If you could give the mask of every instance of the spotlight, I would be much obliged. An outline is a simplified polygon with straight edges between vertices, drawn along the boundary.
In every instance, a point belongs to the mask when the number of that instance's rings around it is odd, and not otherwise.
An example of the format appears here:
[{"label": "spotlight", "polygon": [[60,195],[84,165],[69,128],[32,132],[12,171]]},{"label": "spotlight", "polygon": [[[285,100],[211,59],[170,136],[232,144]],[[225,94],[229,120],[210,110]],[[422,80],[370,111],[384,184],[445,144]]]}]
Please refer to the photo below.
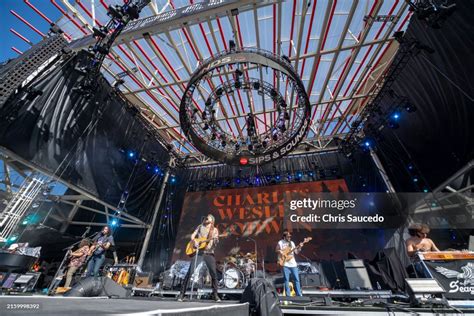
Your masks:
[{"label": "spotlight", "polygon": [[207,130],[209,127],[209,126],[206,122],[203,127],[203,130]]},{"label": "spotlight", "polygon": [[279,106],[283,108],[286,108],[287,106],[287,104],[284,99],[281,99],[279,103]]},{"label": "spotlight", "polygon": [[176,183],[176,179],[175,176],[171,176],[170,182],[173,184]]},{"label": "spotlight", "polygon": [[112,220],[110,225],[113,227],[117,226],[118,222],[116,219],[114,219]]},{"label": "spotlight", "polygon": [[154,173],[157,174],[160,172],[160,171],[159,167],[155,167],[154,169]]},{"label": "spotlight", "polygon": [[289,113],[285,111],[283,114],[283,116],[285,120],[289,120],[290,118],[290,117]]},{"label": "spotlight", "polygon": [[215,133],[212,133],[211,136],[211,140],[216,140],[217,137]]},{"label": "spotlight", "polygon": [[397,120],[400,118],[400,113],[398,112],[394,112],[391,116],[392,119]]},{"label": "spotlight", "polygon": [[243,75],[243,72],[239,69],[237,68],[235,71],[236,76],[237,78]]},{"label": "spotlight", "polygon": [[413,180],[413,182],[417,183],[419,180],[417,177],[414,177]]},{"label": "spotlight", "polygon": [[[241,157],[240,160],[240,164],[242,165],[246,165],[248,163],[248,159],[244,157]],[[249,150],[251,150],[250,148]]]},{"label": "spotlight", "polygon": [[8,241],[13,242],[17,240],[17,236],[11,236],[8,240]]},{"label": "spotlight", "polygon": [[240,80],[236,80],[234,85],[236,89],[240,89],[242,86],[241,81]]},{"label": "spotlight", "polygon": [[258,82],[254,82],[253,85],[253,89],[255,90],[259,90],[260,88],[260,83]]},{"label": "spotlight", "polygon": [[224,89],[220,87],[220,89],[219,87],[216,91],[216,95],[219,97],[222,96],[223,90]]},{"label": "spotlight", "polygon": [[232,52],[233,51],[236,49],[236,45],[234,41],[233,40],[229,40],[229,48]]},{"label": "spotlight", "polygon": [[275,89],[271,89],[270,92],[271,97],[273,98],[277,96],[277,91]]},{"label": "spotlight", "polygon": [[135,156],[135,152],[131,151],[128,152],[128,157],[130,158],[134,158]]},{"label": "spotlight", "polygon": [[206,106],[211,106],[212,102],[212,99],[210,98],[208,98],[205,103]]},{"label": "spotlight", "polygon": [[241,180],[240,178],[236,178],[235,181],[236,184],[240,184]]},{"label": "spotlight", "polygon": [[428,193],[429,191],[429,189],[428,188],[424,188],[423,191],[424,193]]},{"label": "spotlight", "polygon": [[417,108],[412,104],[407,102],[404,107],[407,112],[410,113],[416,112]]},{"label": "spotlight", "polygon": [[272,176],[268,175],[267,174],[266,179],[268,182],[272,180]]}]

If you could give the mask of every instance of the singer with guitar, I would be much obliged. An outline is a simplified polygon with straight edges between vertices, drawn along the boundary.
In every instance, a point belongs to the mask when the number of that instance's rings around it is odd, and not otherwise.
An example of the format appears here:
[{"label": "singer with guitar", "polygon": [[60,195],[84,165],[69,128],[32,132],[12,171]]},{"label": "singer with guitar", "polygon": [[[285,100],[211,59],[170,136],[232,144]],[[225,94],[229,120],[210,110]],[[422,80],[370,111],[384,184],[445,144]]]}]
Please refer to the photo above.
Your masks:
[{"label": "singer with guitar", "polygon": [[183,301],[186,290],[191,276],[196,266],[197,266],[203,261],[207,267],[211,276],[213,293],[213,297],[215,301],[220,301],[218,294],[218,284],[216,268],[216,261],[214,256],[214,252],[219,239],[219,232],[215,225],[215,219],[213,215],[209,214],[205,218],[202,223],[194,231],[191,236],[190,246],[188,246],[188,255],[195,255],[196,251],[192,251],[193,248],[198,249],[198,258],[193,258],[191,264],[183,282],[180,293],[178,297],[178,301]]},{"label": "singer with guitar", "polygon": [[69,288],[71,284],[73,275],[85,262],[87,257],[90,250],[90,240],[86,238],[82,240],[80,244],[78,249],[70,254],[70,260],[67,271],[66,276],[66,280],[63,288]]},{"label": "singer with guitar", "polygon": [[89,252],[90,259],[87,265],[87,277],[95,276],[96,277],[100,276],[99,271],[101,267],[105,260],[105,255],[107,250],[112,246],[114,246],[114,240],[112,235],[111,237],[111,231],[109,227],[105,226],[102,230],[93,240],[93,244],[90,249]]},{"label": "singer with guitar", "polygon": [[278,243],[276,247],[276,251],[278,255],[278,262],[280,266],[282,266],[283,273],[285,285],[285,292],[288,297],[290,292],[291,294],[289,283],[290,279],[290,275],[293,276],[294,282],[294,288],[297,296],[302,296],[302,294],[298,270],[296,261],[294,255],[299,253],[304,243],[308,242],[312,238],[305,238],[304,242],[300,243],[297,247],[291,239],[291,233],[287,230],[283,230],[283,237]]}]

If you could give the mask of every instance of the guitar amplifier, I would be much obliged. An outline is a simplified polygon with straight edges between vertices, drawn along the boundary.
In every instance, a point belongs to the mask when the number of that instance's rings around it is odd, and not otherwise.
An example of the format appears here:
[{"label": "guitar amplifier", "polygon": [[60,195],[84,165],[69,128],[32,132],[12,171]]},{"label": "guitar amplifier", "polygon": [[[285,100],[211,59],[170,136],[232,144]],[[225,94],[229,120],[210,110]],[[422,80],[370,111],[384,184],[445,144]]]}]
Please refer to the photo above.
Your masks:
[{"label": "guitar amplifier", "polygon": [[321,275],[318,273],[303,273],[305,274],[300,274],[300,279],[301,287],[304,288],[317,287],[324,286],[324,285],[321,279]]},{"label": "guitar amplifier", "polygon": [[372,290],[373,288],[366,268],[364,264],[363,260],[356,259],[356,260],[344,260],[344,266],[346,273],[350,289],[368,289]]},{"label": "guitar amplifier", "polygon": [[143,288],[150,287],[152,284],[153,272],[137,272],[133,281],[133,286],[135,287],[139,287]]}]

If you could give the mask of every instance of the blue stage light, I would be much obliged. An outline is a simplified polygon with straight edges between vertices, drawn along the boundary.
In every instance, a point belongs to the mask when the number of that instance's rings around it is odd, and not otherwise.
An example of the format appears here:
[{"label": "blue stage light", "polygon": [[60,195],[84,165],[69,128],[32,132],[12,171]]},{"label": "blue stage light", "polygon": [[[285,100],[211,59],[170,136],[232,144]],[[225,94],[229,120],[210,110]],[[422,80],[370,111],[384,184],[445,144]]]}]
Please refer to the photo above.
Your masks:
[{"label": "blue stage light", "polygon": [[235,181],[236,184],[240,184],[241,180],[240,178],[236,178]]},{"label": "blue stage light", "polygon": [[176,183],[176,179],[175,176],[172,176],[170,181],[172,184]]},{"label": "blue stage light", "polygon": [[128,151],[128,157],[130,158],[134,158],[135,156],[135,152],[131,151]]},{"label": "blue stage light", "polygon": [[400,113],[396,112],[394,112],[391,116],[392,119],[397,120],[400,118]]},{"label": "blue stage light", "polygon": [[8,240],[9,242],[13,242],[17,240],[17,236],[11,236]]},{"label": "blue stage light", "polygon": [[157,174],[160,172],[160,168],[159,167],[155,167],[154,169],[154,173]]},{"label": "blue stage light", "polygon": [[430,190],[426,188],[424,189],[423,190],[424,193],[428,193],[429,191]]},{"label": "blue stage light", "polygon": [[413,182],[416,182],[414,183],[418,182],[419,179],[416,177],[414,177],[413,180]]},{"label": "blue stage light", "polygon": [[112,220],[110,225],[114,227],[115,226],[117,226],[118,222],[116,219],[114,219]]},{"label": "blue stage light", "polygon": [[280,175],[276,175],[275,178],[278,182],[279,181],[281,180],[281,176]]}]

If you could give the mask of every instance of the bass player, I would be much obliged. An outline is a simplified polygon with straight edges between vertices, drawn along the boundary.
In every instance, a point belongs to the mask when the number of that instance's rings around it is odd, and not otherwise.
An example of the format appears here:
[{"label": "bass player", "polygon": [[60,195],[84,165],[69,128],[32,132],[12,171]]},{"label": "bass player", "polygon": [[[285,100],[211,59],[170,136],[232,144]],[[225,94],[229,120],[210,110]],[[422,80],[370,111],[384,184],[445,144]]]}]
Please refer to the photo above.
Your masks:
[{"label": "bass player", "polygon": [[[297,296],[302,296],[302,294],[297,263],[293,255],[288,255],[283,263],[282,268],[284,278],[285,286],[285,292],[289,297],[290,289],[289,283],[290,279],[290,275],[292,275],[294,280],[294,284],[295,292]],[[296,247],[294,242],[291,239],[291,234],[286,228],[283,232],[283,237],[278,243],[276,247],[276,251],[280,257],[284,256],[289,250],[294,254],[298,254],[303,246],[303,243],[301,243]]]},{"label": "bass player", "polygon": [[209,214],[205,218],[202,223],[194,231],[191,236],[191,242],[193,242],[196,249],[200,246],[198,239],[204,239],[209,240],[207,245],[203,250],[198,253],[198,258],[193,258],[191,264],[182,284],[181,290],[177,300],[182,302],[191,276],[197,266],[203,261],[207,267],[211,276],[213,293],[213,299],[218,302],[221,301],[218,295],[218,284],[216,268],[216,262],[214,252],[219,239],[219,232],[215,225],[215,219],[213,215]]}]

